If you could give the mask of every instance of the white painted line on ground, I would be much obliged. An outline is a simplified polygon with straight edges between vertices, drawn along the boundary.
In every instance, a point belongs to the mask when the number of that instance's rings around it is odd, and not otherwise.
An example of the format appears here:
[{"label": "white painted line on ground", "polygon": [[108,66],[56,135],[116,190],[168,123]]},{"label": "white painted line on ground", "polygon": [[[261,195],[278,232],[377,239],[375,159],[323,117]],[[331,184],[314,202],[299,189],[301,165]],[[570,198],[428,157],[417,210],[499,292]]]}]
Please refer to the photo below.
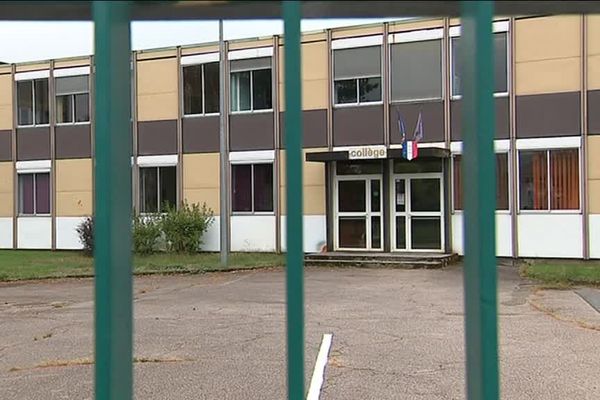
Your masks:
[{"label": "white painted line on ground", "polygon": [[319,352],[317,358],[310,385],[307,397],[307,400],[318,400],[320,395],[321,389],[324,379],[324,374],[326,365],[328,360],[328,356],[332,341],[332,334],[324,334]]}]

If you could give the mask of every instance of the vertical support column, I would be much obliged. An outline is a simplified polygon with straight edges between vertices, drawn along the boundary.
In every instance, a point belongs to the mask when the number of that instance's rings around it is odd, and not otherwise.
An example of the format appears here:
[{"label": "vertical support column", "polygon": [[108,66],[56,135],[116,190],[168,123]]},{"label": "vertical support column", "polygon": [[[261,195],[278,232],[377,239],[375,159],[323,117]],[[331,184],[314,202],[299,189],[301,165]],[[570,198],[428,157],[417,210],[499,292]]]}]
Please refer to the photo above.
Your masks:
[{"label": "vertical support column", "polygon": [[13,208],[12,229],[13,241],[12,245],[13,249],[18,249],[18,200],[18,176],[16,167],[17,157],[17,126],[18,122],[17,107],[17,97],[16,82],[15,78],[16,74],[16,64],[11,64],[11,77],[12,99],[12,121],[11,144],[12,161],[13,187]]},{"label": "vertical support column", "polygon": [[288,394],[289,400],[304,400],[304,334],[303,243],[303,206],[302,161],[301,74],[301,35],[300,31],[301,9],[301,1],[289,1],[283,3],[285,46],[285,97],[286,113],[285,122],[287,222],[286,226],[287,248],[286,280],[287,308]]},{"label": "vertical support column", "polygon": [[327,62],[328,66],[327,71],[328,76],[327,83],[328,86],[327,91],[327,138],[328,150],[332,152],[334,144],[333,137],[333,85],[334,81],[333,76],[333,65],[332,42],[332,33],[331,29],[326,29],[327,49]]},{"label": "vertical support column", "polygon": [[275,250],[277,254],[281,253],[281,209],[280,205],[281,201],[280,190],[281,186],[280,171],[280,151],[281,147],[280,138],[280,115],[279,92],[279,73],[280,69],[279,56],[279,35],[274,35],[272,44],[273,48],[272,73],[272,97],[274,125],[274,164],[273,168],[275,188],[274,195],[275,232]]},{"label": "vertical support column", "polygon": [[56,251],[56,203],[57,199],[56,190],[56,126],[55,93],[55,89],[54,68],[55,62],[51,59],[49,67],[49,78],[48,82],[49,94],[49,114],[50,136],[50,160],[51,164],[50,173],[50,205],[51,227],[51,249]]},{"label": "vertical support column", "polygon": [[220,255],[221,267],[228,267],[229,245],[229,220],[229,188],[228,184],[229,172],[228,165],[229,137],[227,120],[229,113],[228,102],[227,67],[227,49],[223,35],[223,21],[219,20],[219,71],[220,112],[219,116],[220,120],[220,157],[219,155],[220,169],[219,173],[220,181],[219,189],[220,193]]},{"label": "vertical support column", "polygon": [[[442,63],[443,67],[443,81],[444,137],[445,147],[451,150],[451,125],[450,104],[451,94],[450,57],[450,18],[446,16],[443,20],[442,55],[443,59]],[[454,212],[452,194],[452,188],[454,184],[452,177],[453,160],[451,154],[451,158],[443,160],[444,197],[446,206],[444,207],[445,211],[444,216],[445,252],[452,252],[453,247],[452,226],[452,216]]]},{"label": "vertical support column", "polygon": [[131,90],[130,99],[131,97],[131,112],[132,116],[131,120],[132,128],[132,135],[131,139],[132,145],[131,157],[132,197],[132,206],[135,214],[138,214],[140,210],[139,180],[138,159],[138,103],[137,99],[138,91],[138,84],[137,80],[138,76],[138,52],[134,51],[131,56],[131,64],[132,77],[129,86]]},{"label": "vertical support column", "polygon": [[96,205],[95,236],[95,394],[97,400],[124,400],[132,398],[132,316],[131,196],[131,175],[123,172],[131,169],[131,152],[130,41],[130,1],[120,2],[93,2],[93,16],[95,24],[96,83],[97,92],[96,105],[96,144],[96,185],[94,190]]},{"label": "vertical support column", "polygon": [[497,294],[495,244],[495,190],[494,121],[493,81],[488,77],[493,76],[493,56],[492,21],[494,6],[493,1],[462,1],[463,43],[462,50],[464,95],[463,112],[464,139],[463,172],[465,181],[471,183],[465,190],[464,196],[465,240],[465,266],[464,270],[466,343],[466,366],[467,398],[471,400],[497,400],[499,396],[497,340]]},{"label": "vertical support column", "polygon": [[516,45],[515,30],[516,26],[515,17],[509,18],[509,27],[508,36],[509,42],[508,53],[510,65],[508,78],[509,86],[509,136],[510,140],[509,155],[510,159],[509,182],[511,189],[510,205],[511,221],[512,253],[512,258],[517,259],[519,255],[518,224],[519,203],[518,200],[518,152],[516,142],[516,70],[515,53]]},{"label": "vertical support column", "polygon": [[176,51],[177,79],[177,100],[178,110],[176,127],[178,164],[177,165],[177,179],[176,183],[177,193],[177,205],[183,204],[184,199],[183,184],[183,139],[182,122],[183,112],[183,80],[181,62],[181,46],[177,46]]},{"label": "vertical support column", "polygon": [[[96,101],[95,88],[95,60],[94,56],[90,56],[89,59],[90,70],[90,74],[88,78],[89,88],[89,103],[88,103],[90,119],[90,153],[92,162],[92,166],[94,165],[95,155],[95,105]],[[92,167],[92,187],[95,187],[95,168]],[[95,216],[96,203],[94,199],[92,202],[92,216]]]},{"label": "vertical support column", "polygon": [[587,15],[583,14],[581,17],[581,78],[580,99],[581,108],[580,112],[581,118],[581,176],[581,187],[582,223],[582,254],[584,259],[588,260],[590,256],[589,227],[589,200],[588,163],[588,106],[587,102],[588,84],[587,76],[588,74],[588,52],[587,45],[588,41],[587,26]]},{"label": "vertical support column", "polygon": [[383,126],[384,134],[384,145],[389,148],[391,140],[390,137],[390,102],[391,84],[390,61],[389,32],[389,23],[384,21],[383,28],[382,53],[383,94],[383,106],[384,128]]}]

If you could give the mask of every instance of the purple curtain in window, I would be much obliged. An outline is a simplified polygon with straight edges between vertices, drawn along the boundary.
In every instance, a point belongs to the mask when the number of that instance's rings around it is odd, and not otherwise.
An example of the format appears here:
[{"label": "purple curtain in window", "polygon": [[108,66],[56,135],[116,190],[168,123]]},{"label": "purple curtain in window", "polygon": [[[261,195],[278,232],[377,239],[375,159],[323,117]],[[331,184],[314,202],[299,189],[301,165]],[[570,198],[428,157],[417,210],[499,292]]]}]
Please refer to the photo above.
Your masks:
[{"label": "purple curtain in window", "polygon": [[273,207],[273,164],[256,164],[254,167],[254,212],[272,212],[274,208]]},{"label": "purple curtain in window", "polygon": [[251,165],[232,165],[232,206],[234,212],[252,212],[252,199],[251,176]]},{"label": "purple curtain in window", "polygon": [[35,194],[36,198],[36,214],[50,214],[50,184],[49,173],[37,173],[36,176]]},{"label": "purple curtain in window", "polygon": [[34,183],[33,185],[34,178],[34,174],[19,174],[19,214],[34,214]]}]

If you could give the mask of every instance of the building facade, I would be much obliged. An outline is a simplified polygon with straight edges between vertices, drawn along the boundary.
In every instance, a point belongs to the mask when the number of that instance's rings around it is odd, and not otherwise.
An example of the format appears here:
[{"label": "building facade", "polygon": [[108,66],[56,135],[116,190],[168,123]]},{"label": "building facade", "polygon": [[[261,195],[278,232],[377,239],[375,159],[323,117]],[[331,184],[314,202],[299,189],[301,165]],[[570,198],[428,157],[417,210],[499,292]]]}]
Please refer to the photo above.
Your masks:
[{"label": "building facade", "polygon": [[[446,19],[402,21],[308,33],[302,37],[302,85],[304,168],[304,244],[306,252],[333,250],[463,252],[462,223],[462,189],[470,184],[461,179],[461,111],[460,20]],[[274,37],[226,42],[226,88],[228,152],[219,153],[219,61],[218,43],[132,53],[132,170],[134,210],[140,213],[160,212],[167,204],[206,203],[217,216],[204,241],[204,251],[219,251],[219,214],[228,213],[231,251],[285,251],[285,187],[283,37]],[[495,141],[497,176],[497,255],[505,257],[600,258],[600,16],[568,16],[497,18],[494,27],[496,132]],[[0,248],[37,249],[80,249],[75,227],[93,212],[93,164],[94,146],[93,111],[93,57],[0,66]],[[230,209],[219,210],[219,158],[228,158]]]}]

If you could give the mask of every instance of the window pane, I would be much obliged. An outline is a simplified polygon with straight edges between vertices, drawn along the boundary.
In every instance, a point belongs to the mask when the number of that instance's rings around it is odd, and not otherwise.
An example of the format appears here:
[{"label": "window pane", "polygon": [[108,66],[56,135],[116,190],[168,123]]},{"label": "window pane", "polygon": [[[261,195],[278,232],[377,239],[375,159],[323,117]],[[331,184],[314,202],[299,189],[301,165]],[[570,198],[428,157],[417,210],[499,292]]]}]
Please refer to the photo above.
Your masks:
[{"label": "window pane", "polygon": [[71,95],[56,96],[56,113],[57,123],[68,123],[73,122],[72,118],[73,114],[73,96]]},{"label": "window pane", "polygon": [[90,120],[89,115],[89,93],[75,95],[75,122],[87,122]]},{"label": "window pane", "polygon": [[242,72],[231,73],[231,111],[239,111],[250,110],[250,71],[244,71]]},{"label": "window pane", "polygon": [[381,76],[381,46],[372,46],[368,47],[354,48],[334,50],[333,56],[334,70],[334,80],[356,78],[370,76]]},{"label": "window pane", "polygon": [[252,176],[251,165],[232,165],[232,208],[234,212],[252,212],[252,191],[251,184]]},{"label": "window pane", "polygon": [[35,99],[35,124],[49,124],[49,114],[48,83],[48,79],[39,79],[34,81]]},{"label": "window pane", "polygon": [[205,113],[218,113],[220,105],[219,88],[219,62],[213,62],[211,63],[204,64],[204,80],[205,102]]},{"label": "window pane", "polygon": [[462,199],[463,192],[462,183],[461,158],[460,155],[456,155],[453,159],[453,205],[455,210],[463,210]]},{"label": "window pane", "polygon": [[252,71],[253,87],[253,110],[272,109],[272,84],[271,69],[265,69],[261,70],[256,70]]},{"label": "window pane", "polygon": [[561,210],[570,209],[579,209],[579,170],[578,149],[568,149],[566,150],[554,150],[550,151],[550,173],[551,209]]},{"label": "window pane", "polygon": [[411,242],[412,249],[418,249],[422,250],[431,249],[441,249],[441,226],[440,217],[417,217],[413,216],[411,219]]},{"label": "window pane", "polygon": [[396,212],[405,212],[406,208],[406,195],[405,191],[406,187],[404,179],[395,179],[395,208]]},{"label": "window pane", "polygon": [[273,164],[256,164],[254,167],[254,212],[271,212],[274,210],[273,205]]},{"label": "window pane", "polygon": [[195,114],[200,114],[203,112],[202,107],[202,65],[193,65],[191,66],[187,66],[183,68],[184,106],[184,115]]},{"label": "window pane", "polygon": [[366,248],[366,219],[363,217],[339,217],[339,231],[338,235],[339,239],[339,246],[343,248]]},{"label": "window pane", "polygon": [[140,212],[145,213],[153,213],[158,212],[158,178],[157,176],[158,168],[153,167],[151,168],[140,168]]},{"label": "window pane", "polygon": [[378,180],[371,180],[371,211],[374,212],[379,212],[381,209],[381,196],[380,181]]},{"label": "window pane", "polygon": [[170,166],[168,167],[160,167],[159,174],[160,172],[160,211],[165,212],[171,207],[175,207],[177,202],[176,200],[177,196],[176,191],[177,190],[176,167],[174,166]]},{"label": "window pane", "polygon": [[338,182],[338,208],[339,212],[366,212],[366,180],[361,179],[359,180],[343,180]]},{"label": "window pane", "polygon": [[520,204],[520,209],[525,210],[548,210],[548,193],[547,170],[547,155],[546,151],[523,151],[519,153],[519,182]]},{"label": "window pane", "polygon": [[461,55],[460,44],[460,37],[452,37],[451,40],[451,57],[452,59],[451,63],[452,73],[451,79],[452,93],[454,96],[462,94],[461,85],[462,87],[461,76],[461,70],[460,59]]},{"label": "window pane", "polygon": [[441,210],[440,205],[440,179],[420,178],[414,178],[410,180],[410,201],[411,211],[435,212]]},{"label": "window pane", "polygon": [[49,173],[36,173],[35,176],[35,196],[36,214],[50,214],[50,178]]},{"label": "window pane", "polygon": [[397,216],[396,219],[396,249],[405,249],[406,247],[406,220],[404,216]]},{"label": "window pane", "polygon": [[442,40],[431,40],[429,41],[400,43],[391,46],[391,78],[392,82],[391,92],[392,100],[396,101],[437,98],[442,98],[442,62],[441,58]]},{"label": "window pane", "polygon": [[379,216],[372,216],[371,219],[371,247],[377,249],[381,248],[381,220]]},{"label": "window pane", "polygon": [[507,34],[504,32],[500,33],[494,33],[494,70],[495,84],[494,89],[496,93],[504,93],[508,91],[507,88]]},{"label": "window pane", "polygon": [[335,95],[335,104],[357,103],[357,79],[351,79],[349,80],[345,80],[335,81],[334,85]]},{"label": "window pane", "polygon": [[89,92],[89,75],[82,75],[78,76],[59,77],[55,78],[55,89],[56,95],[62,95],[80,93],[84,93]]},{"label": "window pane", "polygon": [[497,183],[496,196],[497,200],[496,209],[499,210],[509,210],[509,204],[508,171],[508,153],[500,153],[496,155],[496,171]]},{"label": "window pane", "polygon": [[18,123],[20,125],[33,125],[33,81],[18,81],[17,84]]},{"label": "window pane", "polygon": [[372,102],[381,101],[381,80],[380,76],[375,78],[363,78],[359,79],[360,102]]},{"label": "window pane", "polygon": [[34,214],[34,174],[19,174],[18,178],[19,180],[19,214]]}]

